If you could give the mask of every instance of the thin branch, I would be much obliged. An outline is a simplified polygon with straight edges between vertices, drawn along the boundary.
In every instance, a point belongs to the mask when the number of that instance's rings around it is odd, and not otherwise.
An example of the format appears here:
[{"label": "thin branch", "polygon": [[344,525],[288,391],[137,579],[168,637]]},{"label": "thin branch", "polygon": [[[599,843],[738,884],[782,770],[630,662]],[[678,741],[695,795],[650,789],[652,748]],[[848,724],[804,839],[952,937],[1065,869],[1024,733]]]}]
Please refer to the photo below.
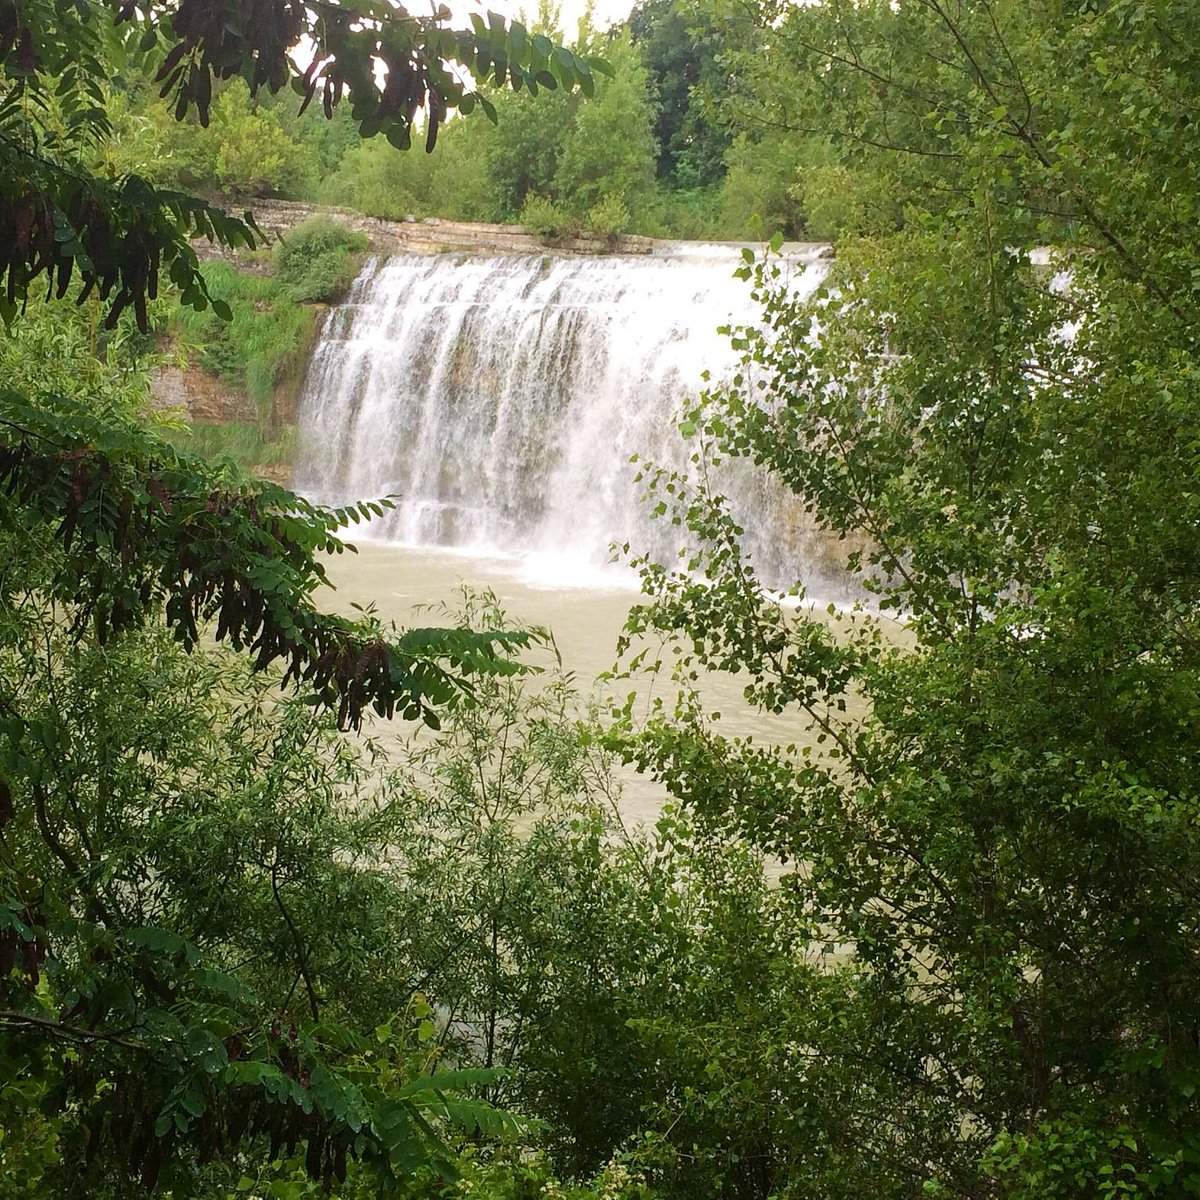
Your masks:
[{"label": "thin branch", "polygon": [[80,1044],[102,1041],[149,1053],[149,1049],[146,1045],[119,1034],[69,1025],[52,1019],[12,1010],[0,1010],[0,1025],[15,1028],[36,1029],[54,1037]]},{"label": "thin branch", "polygon": [[298,968],[305,985],[311,1013],[314,1021],[319,1020],[320,1005],[318,995],[311,975],[306,948],[297,926],[282,899],[278,882],[278,861],[271,866],[271,890],[276,905],[291,935],[298,957]]}]

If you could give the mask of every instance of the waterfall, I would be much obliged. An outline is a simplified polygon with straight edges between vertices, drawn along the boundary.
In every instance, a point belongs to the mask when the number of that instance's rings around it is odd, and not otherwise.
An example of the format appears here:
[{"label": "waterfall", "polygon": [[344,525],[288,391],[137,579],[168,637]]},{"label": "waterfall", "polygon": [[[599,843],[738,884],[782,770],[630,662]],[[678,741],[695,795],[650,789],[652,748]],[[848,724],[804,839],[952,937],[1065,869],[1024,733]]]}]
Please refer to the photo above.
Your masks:
[{"label": "waterfall", "polygon": [[[675,423],[683,401],[700,386],[705,369],[716,379],[733,368],[737,356],[717,327],[751,323],[757,315],[748,284],[731,277],[741,258],[735,248],[702,246],[644,257],[405,255],[368,261],[344,302],[329,313],[303,388],[298,489],[325,503],[394,494],[397,508],[371,526],[371,536],[410,545],[456,547],[487,554],[514,554],[552,566],[560,580],[582,580],[609,561],[611,543],[626,543],[672,562],[685,535],[667,522],[653,520],[633,478],[632,454],[671,466],[687,460]],[[821,570],[784,497],[771,495],[752,471],[724,483],[764,571],[783,584]],[[826,270],[819,247],[790,259],[797,288],[812,291]]]}]

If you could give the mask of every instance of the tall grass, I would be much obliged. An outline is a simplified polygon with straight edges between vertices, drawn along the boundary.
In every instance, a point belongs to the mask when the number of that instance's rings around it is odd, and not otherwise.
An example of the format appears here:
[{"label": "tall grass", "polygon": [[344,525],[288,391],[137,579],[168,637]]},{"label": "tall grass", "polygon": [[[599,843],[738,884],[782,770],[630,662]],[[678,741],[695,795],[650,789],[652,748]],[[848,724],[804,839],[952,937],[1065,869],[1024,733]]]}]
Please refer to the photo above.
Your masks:
[{"label": "tall grass", "polygon": [[224,322],[209,308],[202,312],[180,307],[175,323],[180,339],[195,355],[198,364],[250,395],[261,414],[282,377],[298,365],[297,359],[308,349],[316,318],[315,309],[287,300],[275,279],[242,273],[227,263],[216,261],[204,265],[203,272],[211,295],[228,303],[233,314],[232,322]]},{"label": "tall grass", "polygon": [[275,247],[269,274],[247,273],[219,259],[205,264],[202,269],[211,296],[228,304],[233,318],[226,323],[209,310],[177,309],[171,325],[176,340],[196,364],[222,379],[227,386],[245,393],[253,402],[258,424],[194,425],[190,434],[183,434],[194,451],[235,460],[247,468],[285,465],[291,456],[293,439],[276,428],[273,414],[274,400],[282,387],[298,385],[314,341],[319,313],[316,303],[334,300],[348,287],[358,269],[368,239],[326,220],[314,219],[301,224]]},{"label": "tall grass", "polygon": [[284,428],[274,437],[269,436],[260,426],[241,423],[220,423],[194,422],[184,427],[164,430],[164,436],[179,448],[214,459],[227,459],[232,461],[250,474],[262,468],[289,467],[294,456],[296,437],[294,428]]}]

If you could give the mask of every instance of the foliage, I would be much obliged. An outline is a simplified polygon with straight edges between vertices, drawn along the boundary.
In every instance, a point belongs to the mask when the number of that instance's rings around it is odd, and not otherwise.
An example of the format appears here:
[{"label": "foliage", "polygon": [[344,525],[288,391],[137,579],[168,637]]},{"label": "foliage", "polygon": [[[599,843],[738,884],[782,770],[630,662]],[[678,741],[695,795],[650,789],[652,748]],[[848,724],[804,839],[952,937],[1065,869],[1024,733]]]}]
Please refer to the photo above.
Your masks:
[{"label": "foliage", "polygon": [[[525,1151],[520,1153],[474,1154],[468,1149],[460,1161],[462,1176],[451,1188],[434,1193],[454,1199],[471,1197],[477,1200],[523,1200],[527,1197],[538,1197],[547,1200],[652,1200],[657,1193],[645,1182],[645,1174],[634,1164],[625,1161],[625,1156],[616,1156],[589,1180],[563,1182],[545,1155]],[[425,1197],[417,1188],[413,1199]]]},{"label": "foliage", "polygon": [[585,212],[612,196],[631,207],[651,189],[656,148],[651,130],[652,117],[646,72],[626,35],[607,40],[603,47],[606,58],[613,64],[614,76],[598,88],[593,101],[578,107],[573,120],[561,140],[554,178],[554,190],[574,211]]},{"label": "foliage", "polygon": [[291,95],[284,92],[272,97],[260,98],[260,109],[272,111],[283,130],[298,144],[297,163],[297,178],[287,181],[290,186],[297,187],[305,197],[314,197],[321,181],[337,170],[345,155],[362,141],[351,113],[344,107],[337,108],[329,118],[311,108],[301,114]]},{"label": "foliage", "polygon": [[[4,518],[30,536],[60,540],[64,555],[47,561],[48,574],[23,582],[8,578],[6,590],[36,585],[69,609],[75,633],[88,630],[101,642],[162,612],[168,627],[186,647],[197,645],[204,622],[216,620],[215,639],[252,652],[259,670],[286,658],[288,679],[311,689],[322,704],[336,706],[340,722],[358,727],[368,706],[389,717],[396,712],[437,725],[432,704],[449,703],[461,689],[455,669],[518,671],[497,649],[527,644],[528,637],[417,629],[395,638],[377,621],[354,622],[318,613],[309,597],[328,577],[316,555],[346,550],[334,531],[383,510],[378,500],[333,510],[319,508],[274,485],[247,481],[177,452],[156,435],[129,425],[115,412],[85,408],[71,400],[47,395],[35,406],[14,392],[0,396],[0,479],[6,490]],[[450,671],[438,663],[444,655],[452,665]]]},{"label": "foliage", "polygon": [[[396,155],[380,144],[364,143],[347,151],[337,171],[323,182],[318,193],[322,200],[356,209],[380,218],[400,220],[408,216],[439,216],[447,219],[478,220],[497,218],[497,184],[489,175],[488,145],[490,133],[499,135],[499,130],[491,131],[482,115],[453,121],[441,136],[437,155],[425,157]],[[530,115],[536,120],[551,98],[534,100],[527,98]]]},{"label": "foliage", "polygon": [[133,80],[109,87],[105,102],[112,130],[90,155],[96,166],[109,174],[134,173],[161,183],[232,196],[280,195],[316,199],[321,179],[335,171],[350,149],[364,143],[347,108],[337,108],[329,119],[311,109],[298,115],[298,104],[290,92],[271,97],[261,93],[253,99],[243,80],[234,78],[216,89],[209,126],[204,127],[193,113],[178,121],[160,104],[154,91]]},{"label": "foliage", "polygon": [[[0,1056],[3,1072],[5,1189],[45,1186],[59,1195],[121,1194],[168,1185],[177,1195],[233,1186],[238,1165],[270,1175],[273,1194],[303,1189],[298,1172],[328,1187],[358,1161],[376,1186],[396,1186],[415,1171],[454,1174],[446,1131],[500,1138],[520,1132],[520,1123],[469,1094],[497,1082],[493,1072],[440,1070],[432,1008],[410,981],[389,971],[396,888],[384,886],[385,843],[355,760],[333,741],[332,726],[361,728],[367,709],[431,724],[470,697],[469,677],[526,670],[508,656],[535,640],[530,631],[392,630],[368,612],[351,621],[318,612],[312,592],[327,579],[322,555],[346,550],[335,531],[381,512],[387,500],[330,510],[177,451],[143,424],[145,336],[163,270],[189,308],[231,322],[230,305],[208,294],[191,238],[255,250],[255,224],[130,172],[146,150],[134,104],[113,106],[136,140],[108,154],[109,104],[131,78],[154,78],[180,121],[190,111],[220,127],[214,173],[270,187],[285,136],[245,96],[291,82],[308,103],[319,90],[327,117],[346,92],[359,133],[406,147],[421,108],[429,150],[451,106],[494,114],[489,99],[467,89],[459,63],[501,87],[593,92],[593,63],[495,16],[456,34],[445,27],[448,11],[412,18],[389,7],[213,3],[77,5],[30,0],[0,10],[0,314],[11,325],[40,282],[61,302],[78,277],[80,305],[108,303],[103,322],[67,322],[61,341],[77,361],[87,345],[89,370],[36,372],[57,336],[45,321],[3,351],[13,365],[0,401]],[[280,264],[285,287],[311,294],[344,275],[346,243],[309,229],[315,262]],[[316,54],[301,74],[287,54],[305,36]],[[225,642],[242,655],[227,657],[206,647]],[[129,309],[139,333],[121,327]]]},{"label": "foliage", "polygon": [[[321,198],[390,219],[431,216],[460,220],[515,221],[553,239],[568,233],[566,214],[581,226],[597,208],[598,231],[607,234],[627,229],[653,197],[654,144],[649,126],[652,118],[646,72],[626,37],[605,38],[585,30],[574,52],[585,59],[603,54],[614,75],[596,81],[594,98],[585,103],[556,87],[534,98],[526,92],[494,95],[497,129],[485,132],[476,118],[452,122],[443,135],[439,156],[424,160],[392,157],[368,144],[348,152],[337,173],[320,188]],[[549,36],[561,36],[548,25]]]},{"label": "foliage", "polygon": [[806,145],[799,139],[771,134],[757,139],[743,133],[735,139],[728,154],[728,172],[721,194],[721,218],[724,227],[764,241],[779,231],[789,237],[798,237],[808,232],[805,216],[797,195],[797,186],[803,176]]},{"label": "foliage", "polygon": [[640,234],[653,237],[676,238],[704,241],[721,239],[736,231],[729,229],[721,219],[720,208],[721,199],[719,188],[688,190],[668,190],[660,187],[644,198],[632,223]]},{"label": "foliage", "polygon": [[213,261],[204,265],[203,276],[211,294],[227,305],[231,320],[225,321],[211,312],[196,313],[187,309],[176,310],[173,323],[185,347],[197,351],[198,363],[236,387],[243,388],[260,410],[266,407],[279,380],[289,373],[301,370],[315,329],[315,310],[294,303],[275,278],[242,272],[227,263]]},{"label": "foliage", "polygon": [[552,241],[576,234],[579,230],[579,224],[577,220],[551,199],[531,192],[527,197],[521,211],[521,224],[527,230],[548,241]]},{"label": "foliage", "polygon": [[844,235],[867,236],[892,232],[903,224],[900,200],[885,177],[850,166],[827,139],[768,131],[756,136],[745,131],[735,138],[727,155],[728,171],[721,190],[721,220],[724,230],[766,241],[777,232],[805,240],[833,241]]},{"label": "foliage", "polygon": [[[26,393],[42,391],[92,396],[100,405],[131,413],[140,410],[147,396],[151,369],[160,364],[160,356],[152,351],[152,337],[142,334],[127,314],[113,329],[106,329],[104,306],[95,297],[81,306],[64,300],[32,304],[24,317],[0,341],[0,371],[8,387]],[[148,311],[156,327],[162,325],[171,306],[161,299]]]},{"label": "foliage", "polygon": [[[132,1174],[191,1195],[225,1194],[238,1184],[254,1194],[307,1195],[303,1176],[345,1178],[345,1195],[376,1194],[380,1176],[414,1199],[436,1195],[603,1197],[644,1200],[653,1195],[751,1194],[787,1119],[774,1100],[814,975],[792,957],[784,897],[767,886],[758,857],[705,838],[674,813],[645,841],[613,823],[618,790],[609,754],[581,720],[570,681],[557,675],[535,691],[514,677],[487,680],[436,742],[414,737],[390,767],[336,733],[331,720],[298,700],[270,701],[277,683],[228,652],[179,649],[162,629],[129,632],[105,646],[76,640],[48,606],[30,603],[5,610],[2,769],[11,791],[4,828],[6,894],[45,915],[40,927],[19,918],[13,929],[36,948],[37,989],[20,969],[5,981],[0,1050],[25,1090],[0,1094],[4,1126],[22,1134],[22,1153],[58,1193],[105,1194]],[[485,596],[451,617],[456,623],[509,623]],[[746,1077],[747,1027],[764,1058],[753,1086]],[[19,706],[27,732],[15,739],[6,715]],[[486,1099],[540,1119],[505,1118]]]},{"label": "foliage", "polygon": [[252,101],[248,86],[239,78],[222,87],[213,102],[210,124],[202,130],[198,122],[174,122],[156,106],[166,154],[176,162],[175,174],[182,185],[212,188],[226,193],[256,195],[297,189],[303,172],[301,144],[285,131],[274,109]]},{"label": "foliage", "polygon": [[[208,302],[190,238],[205,237],[226,246],[254,248],[258,237],[251,219],[238,220],[188,194],[162,189],[136,174],[114,179],[90,173],[86,152],[113,129],[106,108],[107,60],[119,59],[173,98],[176,121],[193,109],[204,127],[214,114],[226,128],[215,158],[216,177],[261,183],[281,165],[285,136],[265,115],[239,107],[240,85],[220,91],[218,83],[244,75],[252,98],[261,88],[275,93],[290,84],[307,106],[319,92],[327,118],[349,91],[352,116],[364,138],[383,134],[391,144],[407,150],[419,112],[423,113],[428,151],[452,107],[466,114],[477,106],[494,119],[493,102],[467,86],[454,60],[479,79],[536,93],[544,87],[591,95],[606,63],[577,55],[517,23],[472,15],[471,30],[451,30],[444,6],[431,17],[400,15],[387,4],[344,7],[333,3],[312,9],[277,0],[247,6],[218,0],[185,0],[173,5],[116,0],[104,5],[61,5],[49,0],[23,0],[6,8],[0,23],[0,264],[0,315],[8,325],[35,281],[43,280],[61,299],[77,276],[86,295],[94,288],[111,304],[108,318],[113,324],[127,306],[146,329],[145,303],[155,297],[163,268],[189,305],[202,312]],[[311,63],[301,71],[288,55],[302,38],[312,45]]]},{"label": "foliage", "polygon": [[5,623],[0,766],[5,782],[3,912],[5,971],[0,1049],[6,1063],[5,1126],[35,1134],[56,1142],[43,1172],[58,1194],[92,1194],[130,1178],[194,1194],[201,1178],[235,1180],[241,1154],[304,1168],[313,1179],[345,1179],[348,1161],[359,1160],[392,1183],[418,1165],[454,1173],[437,1129],[512,1126],[486,1105],[455,1094],[490,1079],[486,1074],[438,1071],[441,1054],[428,1035],[430,1007],[414,990],[391,933],[403,895],[387,873],[387,843],[395,819],[385,797],[366,791],[364,766],[310,705],[267,702],[276,682],[235,657],[202,650],[188,656],[163,630],[129,633],[107,646],[75,639],[50,606],[33,603],[9,614]]},{"label": "foliage", "polygon": [[621,195],[615,192],[608,194],[594,205],[587,213],[586,226],[589,232],[611,238],[624,231],[629,225],[630,215]]},{"label": "foliage", "polygon": [[657,175],[669,188],[696,189],[719,183],[725,174],[724,156],[729,140],[728,129],[712,121],[699,103],[693,103],[693,90],[706,85],[710,91],[710,110],[720,104],[716,97],[724,90],[718,58],[720,43],[703,13],[693,10],[685,12],[678,0],[638,0],[626,22],[634,44],[638,47],[654,92],[655,117],[653,134],[658,147]]},{"label": "foliage", "polygon": [[[824,1196],[1189,1196],[1197,1187],[1196,829],[1196,411],[1193,197],[1180,174],[1200,150],[1176,100],[1200,85],[1197,49],[1174,34],[1197,17],[1193,3],[1032,6],[830,2],[759,10],[774,55],[746,64],[746,82],[773,121],[836,136],[853,167],[903,204],[904,228],[840,243],[836,271],[813,299],[800,299],[770,263],[743,266],[764,305],[764,329],[734,332],[744,366],[688,412],[694,478],[648,469],[645,482],[689,534],[681,571],[641,564],[650,599],[630,629],[677,638],[681,678],[708,668],[739,673],[751,703],[796,718],[796,748],[771,749],[723,735],[694,698],[627,735],[627,753],[658,775],[703,824],[737,833],[791,864],[799,933],[847,957],[854,969],[829,973],[795,1043],[806,1048],[790,1097],[821,1097],[790,1129],[791,1192]],[[843,538],[865,601],[906,623],[894,638],[869,612],[825,617],[776,599],[781,581],[761,581],[707,469],[729,455],[750,461],[788,487],[831,536]]]},{"label": "foliage", "polygon": [[509,215],[521,212],[530,193],[550,195],[554,190],[562,141],[571,123],[574,106],[570,97],[557,91],[535,103],[529,96],[511,95],[497,98],[498,123],[496,141],[488,143],[488,172],[497,216]]},{"label": "foliage", "polygon": [[295,453],[295,427],[286,427],[273,437],[263,421],[252,423],[231,421],[209,422],[194,419],[178,429],[163,431],[167,439],[172,445],[204,458],[219,460],[229,459],[247,474],[267,474],[274,469],[285,470],[292,466]]},{"label": "foliage", "polygon": [[[393,793],[406,808],[395,824],[390,855],[413,913],[402,922],[412,973],[445,1014],[440,1036],[460,1060],[510,1071],[488,1094],[494,1101],[537,1118],[541,1141],[564,1179],[591,1180],[597,1171],[615,1181],[620,1165],[659,1195],[764,1195],[783,1175],[795,1115],[777,1097],[798,1076],[810,1013],[822,1000],[820,977],[800,954],[789,897],[769,885],[758,854],[707,835],[677,811],[666,811],[649,834],[627,831],[617,818],[620,793],[611,755],[580,712],[572,681],[553,672],[536,691],[514,677],[482,682],[473,708],[462,710],[435,743],[416,738],[399,754],[401,779]],[[480,1195],[520,1195],[516,1180],[545,1179],[545,1163],[501,1155],[481,1174],[465,1173]],[[458,619],[470,624],[505,623],[491,596],[470,597]]]},{"label": "foliage", "polygon": [[368,244],[365,236],[327,219],[313,218],[302,223],[278,243],[273,254],[274,277],[286,298],[295,302],[334,301],[352,282]]},{"label": "foliage", "polygon": [[174,312],[171,328],[178,349],[251,400],[258,416],[257,423],[193,428],[172,440],[207,455],[228,455],[248,469],[287,464],[291,441],[287,430],[278,428],[275,400],[281,388],[299,385],[317,329],[317,312],[307,304],[334,301],[347,289],[360,265],[367,238],[329,220],[313,219],[300,225],[275,245],[270,275],[255,274],[216,260],[205,264],[202,272],[210,294],[227,304],[232,319],[224,322],[210,312],[198,313],[185,308]]}]

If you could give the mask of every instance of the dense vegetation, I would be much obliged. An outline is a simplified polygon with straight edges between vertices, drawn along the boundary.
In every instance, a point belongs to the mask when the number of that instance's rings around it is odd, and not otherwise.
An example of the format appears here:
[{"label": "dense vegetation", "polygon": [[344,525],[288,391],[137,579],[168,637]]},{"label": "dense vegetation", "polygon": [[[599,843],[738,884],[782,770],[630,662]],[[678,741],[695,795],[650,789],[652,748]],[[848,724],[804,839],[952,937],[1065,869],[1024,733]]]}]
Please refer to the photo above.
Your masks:
[{"label": "dense vegetation", "polygon": [[209,308],[199,311],[181,305],[161,315],[163,334],[181,360],[215,376],[241,402],[237,420],[193,420],[172,439],[208,457],[228,457],[250,471],[286,470],[294,453],[295,428],[290,420],[319,325],[320,306],[338,300],[347,290],[362,261],[368,239],[324,219],[314,218],[302,223],[272,247],[231,261],[213,260],[202,265],[201,272],[210,296],[229,306],[229,320]]},{"label": "dense vegetation", "polygon": [[[324,93],[332,120],[294,118],[250,89],[283,85],[303,11],[284,4],[113,5],[122,21],[40,0],[0,9],[0,276],[7,333],[0,355],[0,1196],[399,1196],[1035,1200],[1200,1195],[1199,636],[1196,240],[1200,9],[1194,1],[826,0],[816,4],[643,5],[612,40],[586,30],[573,52],[512,25],[449,35],[439,19],[314,23],[319,65],[295,83]],[[282,369],[288,306],[337,293],[357,247],[324,225],[307,229],[255,283],[199,269],[190,234],[257,249],[254,226],[129,172],[141,137],[177,138],[195,185],[236,186],[307,144],[323,187],[352,159],[400,182],[448,173],[553,233],[564,221],[618,227],[643,204],[735,204],[798,231],[821,215],[839,235],[837,266],[819,294],[800,302],[771,254],[738,270],[763,304],[761,328],[730,331],[745,367],[696,399],[680,430],[695,448],[687,476],[644,465],[649,501],[687,544],[679,563],[640,562],[647,601],[630,616],[625,671],[674,672],[681,691],[650,715],[592,713],[557,669],[528,674],[543,631],[515,628],[491,597],[467,595],[442,629],[404,631],[322,615],[312,598],[343,530],[379,505],[330,510],[176,448],[146,402],[156,326],[183,300],[216,368],[243,382]],[[769,474],[845,546],[867,605],[822,619],[764,588],[714,483],[728,457]],[[727,735],[690,687],[707,669],[738,673],[748,703],[795,721],[796,746],[773,748]],[[659,778],[672,798],[655,830],[630,833],[616,819],[620,762]],[[398,157],[420,126],[415,98],[430,112],[495,108],[498,125],[451,120],[433,158]],[[411,722],[404,745],[385,756],[370,740],[369,715]],[[157,114],[137,81],[158,72],[179,110]],[[493,80],[466,92],[443,53]],[[377,87],[372,57],[413,87]],[[161,266],[175,293],[154,298]]]},{"label": "dense vegetation", "polygon": [[[585,16],[572,48],[585,62],[603,56],[613,76],[596,75],[592,97],[559,89],[552,76],[525,90],[484,89],[497,123],[493,128],[482,108],[444,127],[437,156],[397,155],[379,138],[361,138],[346,111],[328,121],[313,108],[299,117],[289,95],[254,97],[238,78],[218,90],[207,129],[194,116],[177,123],[138,76],[116,78],[108,95],[118,136],[102,150],[109,165],[210,195],[270,195],[327,203],[390,219],[412,216],[523,224],[550,239],[576,233],[634,232],[671,237],[764,239],[778,229],[795,237],[830,238],[853,216],[855,190],[845,165],[827,137],[768,122],[744,106],[739,88],[746,62],[757,61],[762,35],[752,21],[673,0],[640,0],[624,25],[600,31]],[[532,29],[557,41],[564,39],[555,10],[544,3]]]}]

